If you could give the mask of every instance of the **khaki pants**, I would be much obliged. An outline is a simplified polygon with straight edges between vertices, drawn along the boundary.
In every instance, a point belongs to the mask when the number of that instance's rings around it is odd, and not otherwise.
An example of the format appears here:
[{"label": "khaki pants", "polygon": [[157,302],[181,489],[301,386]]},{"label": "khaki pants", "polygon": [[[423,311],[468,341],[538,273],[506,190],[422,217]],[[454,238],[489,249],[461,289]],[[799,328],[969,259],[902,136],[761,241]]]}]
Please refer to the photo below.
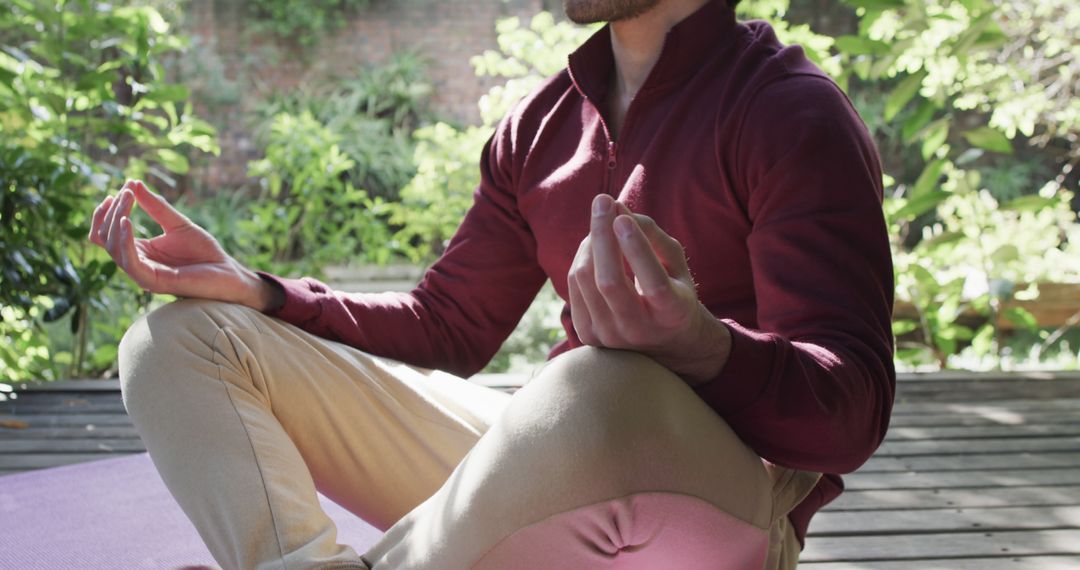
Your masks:
[{"label": "khaki pants", "polygon": [[[511,556],[514,568],[568,568],[558,560],[586,560],[558,548],[586,548],[598,567],[630,569],[635,544],[596,544],[612,538],[553,540],[545,561],[512,557],[516,543],[540,544],[528,532],[577,532],[572,514],[592,515],[594,524],[630,527],[632,518],[596,523],[596,511],[619,503],[657,527],[678,528],[678,512],[660,520],[646,512],[653,498],[692,499],[712,513],[719,526],[761,536],[761,559],[766,570],[795,568],[799,547],[785,515],[811,490],[819,475],[764,464],[690,388],[655,361],[634,352],[589,348],[576,349],[551,360],[513,397],[443,372],[417,368],[324,339],[242,306],[190,298],[167,305],[136,321],[120,343],[120,373],[123,401],[159,473],[223,568],[368,568],[392,570],[412,568],[467,569]],[[338,541],[336,527],[319,506],[316,490],[387,533],[364,556]],[[696,557],[702,568],[736,568],[723,560],[725,547],[720,533],[698,542],[721,550]],[[686,533],[669,533],[677,543]]]}]

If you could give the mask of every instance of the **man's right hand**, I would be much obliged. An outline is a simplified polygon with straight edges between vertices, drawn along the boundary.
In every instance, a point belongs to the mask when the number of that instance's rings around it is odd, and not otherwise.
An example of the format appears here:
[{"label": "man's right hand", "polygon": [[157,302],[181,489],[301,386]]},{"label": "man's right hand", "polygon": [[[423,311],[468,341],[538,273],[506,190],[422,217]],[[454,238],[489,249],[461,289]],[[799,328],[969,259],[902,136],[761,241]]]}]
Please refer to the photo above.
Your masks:
[{"label": "man's right hand", "polygon": [[[117,265],[141,287],[151,292],[217,300],[242,304],[262,311],[279,306],[284,300],[281,292],[227,254],[213,236],[170,205],[162,196],[153,193],[140,181],[128,181],[116,196],[107,196],[95,210],[88,239],[106,250]],[[135,238],[129,212],[136,201],[163,230],[163,234],[149,239]]]}]

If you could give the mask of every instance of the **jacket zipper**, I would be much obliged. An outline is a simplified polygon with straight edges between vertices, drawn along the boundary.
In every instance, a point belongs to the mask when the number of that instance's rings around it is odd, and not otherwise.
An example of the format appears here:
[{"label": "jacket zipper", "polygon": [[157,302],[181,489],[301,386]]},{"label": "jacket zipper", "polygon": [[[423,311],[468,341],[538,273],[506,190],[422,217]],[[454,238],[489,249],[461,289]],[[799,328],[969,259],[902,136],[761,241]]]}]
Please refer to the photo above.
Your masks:
[{"label": "jacket zipper", "polygon": [[616,173],[617,161],[617,143],[609,138],[608,145],[607,168],[607,177],[606,192],[607,194],[617,198],[612,192],[612,187]]}]

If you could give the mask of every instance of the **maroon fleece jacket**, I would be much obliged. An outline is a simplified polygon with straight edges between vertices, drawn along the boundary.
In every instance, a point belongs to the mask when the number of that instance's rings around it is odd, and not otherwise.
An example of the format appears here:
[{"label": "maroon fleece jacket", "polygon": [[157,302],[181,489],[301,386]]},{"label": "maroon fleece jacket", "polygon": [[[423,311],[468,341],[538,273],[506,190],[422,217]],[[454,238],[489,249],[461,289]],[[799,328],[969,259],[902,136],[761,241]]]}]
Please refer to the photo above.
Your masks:
[{"label": "maroon fleece jacket", "polygon": [[[758,455],[778,465],[826,473],[814,490],[789,516],[801,541],[812,514],[843,491],[840,475],[861,466],[882,441],[890,416],[895,382],[890,321],[893,298],[893,271],[882,208],[882,171],[873,141],[844,93],[795,46],[782,46],[769,25],[759,21],[739,23],[724,2],[714,0],[675,26],[667,35],[661,56],[629,107],[618,141],[611,139],[600,112],[614,67],[608,27],[603,28],[571,55],[568,68],[545,81],[503,119],[480,157],[481,180],[473,204],[447,248],[412,292],[341,293],[312,278],[290,279],[259,273],[285,291],[285,305],[267,312],[315,334],[403,362],[469,376],[483,368],[504,341],[548,278],[567,301],[567,273],[580,242],[589,232],[590,203],[597,193],[607,192],[638,213],[647,214],[684,246],[701,302],[732,331],[730,358],[718,376],[694,389]],[[580,345],[566,304],[561,315],[566,334],[548,358]]]}]

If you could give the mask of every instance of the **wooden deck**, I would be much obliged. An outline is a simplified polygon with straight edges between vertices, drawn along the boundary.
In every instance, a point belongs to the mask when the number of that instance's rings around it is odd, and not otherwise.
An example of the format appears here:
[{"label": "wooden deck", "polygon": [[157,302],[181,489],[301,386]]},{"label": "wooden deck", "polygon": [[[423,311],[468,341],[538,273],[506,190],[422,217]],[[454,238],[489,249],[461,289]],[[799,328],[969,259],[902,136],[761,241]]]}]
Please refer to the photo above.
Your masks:
[{"label": "wooden deck", "polygon": [[[901,377],[888,440],[860,471],[846,477],[847,492],[814,518],[800,567],[817,570],[1046,569],[1080,569],[1080,373],[1047,373],[985,375],[952,373]],[[26,422],[25,429],[0,427],[0,475],[145,451],[121,404],[118,383],[114,381],[77,381],[16,387],[0,405],[0,423]],[[519,377],[494,375],[475,378],[485,384],[512,390]]]}]

